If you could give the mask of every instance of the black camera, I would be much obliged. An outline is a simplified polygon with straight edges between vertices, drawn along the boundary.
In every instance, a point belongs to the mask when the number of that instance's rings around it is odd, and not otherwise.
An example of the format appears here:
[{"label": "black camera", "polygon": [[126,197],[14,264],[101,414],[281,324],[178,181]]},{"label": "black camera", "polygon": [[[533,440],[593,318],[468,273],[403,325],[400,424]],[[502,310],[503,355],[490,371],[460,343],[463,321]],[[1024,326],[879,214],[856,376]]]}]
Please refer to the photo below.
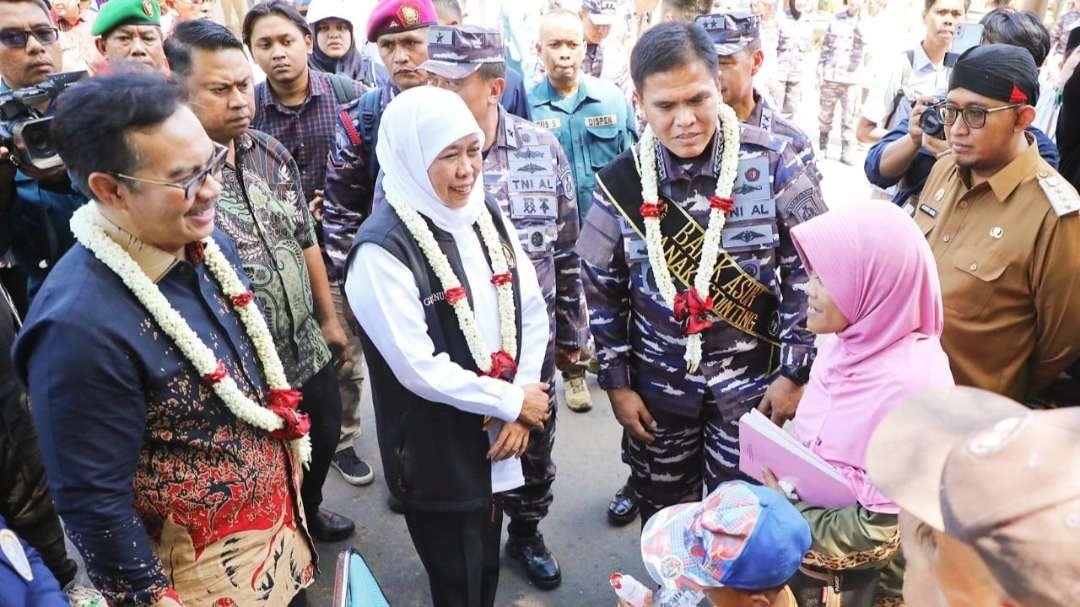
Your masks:
[{"label": "black camera", "polygon": [[13,163],[17,166],[29,166],[39,170],[47,170],[63,165],[53,143],[50,130],[53,117],[44,115],[35,108],[42,103],[53,100],[70,85],[80,80],[86,75],[85,71],[54,74],[40,84],[0,93],[0,145],[10,150]]},{"label": "black camera", "polygon": [[937,98],[934,103],[926,107],[919,120],[919,125],[922,130],[927,136],[941,140],[946,140],[945,131],[945,125],[942,119],[940,111],[945,104],[945,100],[941,98]]}]

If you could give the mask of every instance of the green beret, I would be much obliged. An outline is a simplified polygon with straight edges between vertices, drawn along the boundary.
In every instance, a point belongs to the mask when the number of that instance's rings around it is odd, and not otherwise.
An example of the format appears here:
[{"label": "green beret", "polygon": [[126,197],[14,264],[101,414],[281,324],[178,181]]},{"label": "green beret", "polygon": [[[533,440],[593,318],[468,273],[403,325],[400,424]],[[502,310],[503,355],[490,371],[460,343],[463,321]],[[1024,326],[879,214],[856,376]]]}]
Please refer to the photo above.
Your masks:
[{"label": "green beret", "polygon": [[94,37],[107,34],[116,28],[123,25],[149,25],[160,26],[160,9],[157,0],[111,0],[102,6],[92,26],[91,33]]}]

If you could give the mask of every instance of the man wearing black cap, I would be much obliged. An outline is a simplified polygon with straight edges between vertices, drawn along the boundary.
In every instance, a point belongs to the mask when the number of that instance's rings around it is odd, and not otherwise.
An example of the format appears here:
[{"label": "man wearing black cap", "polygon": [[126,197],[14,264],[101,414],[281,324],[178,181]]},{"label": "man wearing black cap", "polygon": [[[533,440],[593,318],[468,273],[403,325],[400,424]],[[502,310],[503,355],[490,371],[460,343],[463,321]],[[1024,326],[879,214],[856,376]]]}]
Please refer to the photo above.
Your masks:
[{"label": "man wearing black cap", "polygon": [[1024,131],[1034,118],[1038,84],[1035,62],[1028,50],[1010,45],[992,44],[974,48],[961,57],[952,71],[947,101],[940,111],[951,149],[940,156],[928,179],[914,217],[927,236],[938,263],[946,314],[942,343],[948,355],[957,384],[979,387],[1031,404],[1080,356],[1080,199],[1074,189],[1040,157],[1032,136]]},{"label": "man wearing black cap", "polygon": [[787,141],[806,168],[809,175],[819,184],[821,175],[817,168],[813,148],[807,135],[791,121],[778,114],[754,87],[753,78],[760,70],[764,61],[764,54],[761,49],[760,26],[760,16],[746,11],[734,11],[727,13],[719,13],[698,17],[695,22],[703,27],[713,40],[720,67],[721,91],[724,101],[734,109],[741,121],[762,129]]}]

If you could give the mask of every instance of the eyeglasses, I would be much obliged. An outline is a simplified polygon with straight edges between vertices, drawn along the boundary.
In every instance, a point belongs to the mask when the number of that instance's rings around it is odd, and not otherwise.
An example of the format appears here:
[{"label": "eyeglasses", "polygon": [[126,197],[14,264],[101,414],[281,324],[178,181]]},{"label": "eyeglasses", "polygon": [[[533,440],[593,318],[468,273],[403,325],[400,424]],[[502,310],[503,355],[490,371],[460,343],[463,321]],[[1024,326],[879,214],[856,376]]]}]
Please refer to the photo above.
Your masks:
[{"label": "eyeglasses", "polygon": [[229,149],[215,142],[215,151],[211,157],[208,165],[189,178],[181,182],[173,182],[137,177],[120,173],[110,173],[115,177],[129,181],[158,185],[180,189],[184,192],[185,200],[190,201],[194,199],[198,191],[202,187],[209,176],[213,175],[216,180],[220,178],[227,154]]},{"label": "eyeglasses", "polygon": [[971,129],[979,129],[984,128],[988,114],[1005,110],[1021,107],[1021,104],[1009,104],[991,108],[984,108],[976,106],[963,108],[950,104],[944,104],[938,108],[939,116],[946,126],[952,126],[956,121],[958,116],[962,115],[965,125]]},{"label": "eyeglasses", "polygon": [[59,36],[59,30],[53,26],[40,25],[27,30],[10,28],[0,29],[0,43],[9,48],[18,49],[25,48],[32,35],[42,46],[48,46],[56,42]]}]

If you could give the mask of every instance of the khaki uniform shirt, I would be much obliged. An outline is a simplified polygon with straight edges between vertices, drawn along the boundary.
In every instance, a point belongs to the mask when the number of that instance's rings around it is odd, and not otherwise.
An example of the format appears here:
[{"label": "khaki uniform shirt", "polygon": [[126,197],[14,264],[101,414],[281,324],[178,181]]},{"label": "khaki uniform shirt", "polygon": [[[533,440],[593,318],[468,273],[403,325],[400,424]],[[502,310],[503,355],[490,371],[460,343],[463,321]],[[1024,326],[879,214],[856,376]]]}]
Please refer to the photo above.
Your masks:
[{"label": "khaki uniform shirt", "polygon": [[945,311],[943,342],[957,384],[983,388],[1023,402],[1031,400],[1077,359],[1080,348],[1080,222],[1078,193],[1040,156],[1029,135],[1030,148],[985,182],[970,188],[970,171],[959,168],[948,151],[936,163],[926,183],[922,200],[915,212],[916,221],[927,236],[938,265]]}]

